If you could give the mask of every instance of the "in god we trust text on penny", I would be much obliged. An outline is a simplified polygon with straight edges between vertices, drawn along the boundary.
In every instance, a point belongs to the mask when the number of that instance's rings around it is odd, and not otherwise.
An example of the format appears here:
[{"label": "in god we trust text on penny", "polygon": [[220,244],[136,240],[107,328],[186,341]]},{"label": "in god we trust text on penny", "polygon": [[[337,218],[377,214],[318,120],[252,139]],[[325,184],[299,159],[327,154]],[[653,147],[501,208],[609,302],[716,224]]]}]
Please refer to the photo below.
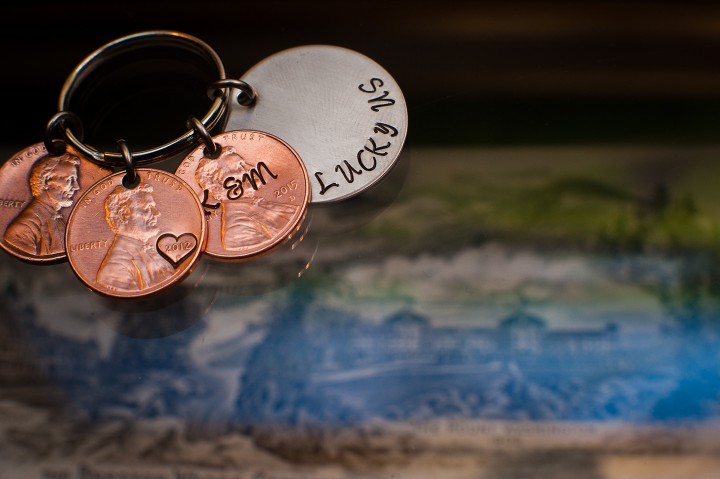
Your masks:
[{"label": "in god we trust text on penny", "polygon": [[137,186],[130,188],[122,184],[125,173],[116,173],[93,185],[79,201],[68,222],[66,241],[69,262],[76,275],[89,287],[99,293],[116,298],[139,298],[158,292],[181,281],[191,272],[203,249],[206,239],[206,232],[204,214],[198,198],[186,183],[174,175],[160,170],[141,168],[136,171],[141,180]]},{"label": "in god we trust text on penny", "polygon": [[205,253],[215,258],[227,260],[245,260],[271,252],[284,243],[296,232],[305,216],[310,198],[310,187],[307,172],[301,159],[291,147],[279,138],[264,132],[252,130],[229,131],[212,138],[221,150],[216,159],[206,155],[204,146],[197,147],[179,165],[176,174],[188,182],[201,200],[208,217],[208,242]]}]

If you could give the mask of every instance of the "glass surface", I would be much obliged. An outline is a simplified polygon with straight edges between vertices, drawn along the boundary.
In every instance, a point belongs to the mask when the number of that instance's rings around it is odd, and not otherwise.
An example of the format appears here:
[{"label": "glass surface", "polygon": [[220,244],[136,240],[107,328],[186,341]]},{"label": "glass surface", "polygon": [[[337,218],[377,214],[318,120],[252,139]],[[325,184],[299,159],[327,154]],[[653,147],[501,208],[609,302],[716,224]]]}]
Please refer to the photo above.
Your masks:
[{"label": "glass surface", "polygon": [[[102,298],[83,287],[66,263],[36,267],[0,254],[0,478],[82,479],[393,478],[715,478],[720,472],[720,162],[720,102],[709,82],[715,68],[705,54],[720,45],[717,7],[661,5],[648,25],[642,5],[606,11],[531,7],[527,15],[511,7],[456,5],[443,15],[420,6],[412,25],[429,25],[421,36],[406,25],[385,53],[373,41],[329,33],[324,37],[293,27],[273,41],[259,41],[257,55],[320,40],[360,50],[381,62],[407,91],[410,135],[400,162],[382,182],[360,197],[332,205],[312,207],[299,233],[279,251],[247,263],[221,263],[205,259],[180,287],[154,300],[120,302]],[[435,92],[410,59],[418,37],[432,59],[445,61]],[[197,28],[184,30],[213,44],[233,62],[232,38]],[[23,145],[6,139],[0,152],[7,159]],[[464,37],[454,55],[437,50]],[[652,30],[672,17],[674,30]],[[478,57],[488,62],[481,76]]]}]

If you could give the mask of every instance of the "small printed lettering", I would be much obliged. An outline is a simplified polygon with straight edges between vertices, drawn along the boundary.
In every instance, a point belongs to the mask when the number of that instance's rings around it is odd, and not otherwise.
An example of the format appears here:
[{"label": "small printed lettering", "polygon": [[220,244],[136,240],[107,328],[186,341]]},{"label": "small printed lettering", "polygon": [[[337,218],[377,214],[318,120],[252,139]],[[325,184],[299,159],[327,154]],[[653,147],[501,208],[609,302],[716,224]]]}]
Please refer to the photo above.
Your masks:
[{"label": "small printed lettering", "polygon": [[[110,178],[97,185],[93,188],[93,192],[96,197],[105,191],[110,187],[113,186],[113,182]],[[88,198],[87,203],[89,204],[90,200]]]},{"label": "small printed lettering", "polygon": [[174,179],[173,177],[163,174],[159,172],[150,172],[147,179],[165,184],[178,191],[182,190],[182,187],[179,182]]},{"label": "small printed lettering", "polygon": [[0,206],[6,208],[23,208],[26,202],[22,201],[12,200],[0,200]]},{"label": "small printed lettering", "polygon": [[339,184],[335,182],[327,184],[328,185],[325,184],[322,178],[323,173],[321,172],[315,172],[314,176],[320,185],[321,189],[319,194],[323,195],[329,190],[332,188],[341,186]]},{"label": "small printed lettering", "polygon": [[387,156],[388,152],[383,151],[391,146],[391,143],[389,142],[382,146],[378,146],[374,138],[370,137],[368,140],[372,145],[369,149],[368,145],[364,147],[364,150],[372,154],[376,154],[380,156]]},{"label": "small printed lettering", "polygon": [[386,90],[383,94],[377,97],[368,100],[368,103],[378,103],[371,106],[371,111],[378,112],[381,108],[393,105],[395,104],[395,100],[391,98],[387,98],[390,92]]},{"label": "small printed lettering", "polygon": [[[375,137],[371,136],[367,140],[365,145],[356,153],[357,166],[352,165],[349,160],[344,160],[335,166],[334,172],[340,174],[347,184],[354,183],[356,176],[361,176],[363,172],[369,172],[375,170],[378,164],[378,157],[384,157],[388,155],[387,149],[393,145],[389,140],[383,144],[379,144]],[[398,135],[399,132],[397,128],[386,123],[376,122],[372,132],[376,134],[388,135],[392,138]],[[331,182],[326,184],[322,177],[323,172],[315,172],[314,175],[320,186],[320,195],[325,195],[330,189],[341,186],[338,182]]]},{"label": "small printed lettering", "polygon": [[261,161],[248,173],[244,173],[240,179],[231,176],[226,178],[223,183],[223,186],[227,191],[226,195],[229,200],[236,200],[243,196],[245,190],[244,183],[248,183],[256,192],[259,188],[258,181],[264,186],[267,182],[262,170],[264,169],[267,174],[275,180],[279,177],[271,171],[265,163]]},{"label": "small printed lettering", "polygon": [[384,82],[379,78],[374,77],[370,81],[370,87],[365,87],[365,84],[360,84],[358,87],[359,90],[365,93],[376,93],[378,88],[384,86]]},{"label": "small printed lettering", "polygon": [[389,132],[391,137],[396,137],[399,133],[396,128],[388,124],[380,122],[377,122],[373,130],[374,133],[379,133],[387,135]]},{"label": "small printed lettering", "polygon": [[105,239],[89,242],[78,243],[70,246],[70,251],[72,252],[87,251],[97,249],[102,249],[100,248],[106,249],[108,245],[108,240]]},{"label": "small printed lettering", "polygon": [[250,170],[250,173],[243,174],[242,181],[249,181],[253,189],[256,190],[258,189],[257,180],[260,180],[263,185],[267,183],[262,172],[262,169],[274,179],[278,178],[277,174],[272,173],[265,163],[261,161],[260,163],[259,161],[256,167]]},{"label": "small printed lettering", "polygon": [[229,200],[236,200],[243,196],[244,192],[244,188],[241,181],[232,176],[226,178],[223,183],[223,187],[227,190],[226,195]]},{"label": "small printed lettering", "polygon": [[[371,105],[371,111],[378,112],[381,108],[391,106],[395,104],[395,100],[389,97],[391,91],[387,90],[384,90],[377,96],[366,101]],[[361,84],[357,87],[361,92],[369,94],[375,94],[379,92],[378,88],[384,86],[383,80],[375,77],[370,80],[370,86],[366,88],[365,84]]]},{"label": "small printed lettering", "polygon": [[178,169],[177,174],[180,175],[184,175],[187,171],[192,165],[194,161],[194,156],[190,156],[184,160],[181,164],[181,167]]},{"label": "small printed lettering", "polygon": [[181,242],[169,244],[166,247],[166,253],[182,251],[190,251],[194,249],[195,245],[192,242],[187,241]]},{"label": "small printed lettering", "polygon": [[353,183],[355,179],[355,175],[361,175],[362,171],[355,168],[345,159],[344,162],[346,169],[339,165],[336,166],[335,171],[342,174],[347,183]]},{"label": "small printed lettering", "polygon": [[[203,192],[203,198],[201,202],[201,203],[204,208],[214,210],[220,208],[221,204],[222,203],[218,202],[213,204],[209,203],[209,191],[210,190],[206,189]],[[206,215],[207,215],[211,212],[205,211]]]},{"label": "small printed lettering", "polygon": [[[25,156],[29,159],[36,156],[42,155],[46,153],[46,149],[44,145],[39,145],[41,146],[35,146],[25,151]],[[20,162],[22,162],[22,160],[20,156],[19,155],[16,159]]]},{"label": "small printed lettering", "polygon": [[235,132],[223,134],[222,137],[224,141],[231,141],[244,140],[253,141],[255,140],[260,141],[266,136],[257,132],[247,131],[238,131],[240,132]]},{"label": "small printed lettering", "polygon": [[290,201],[295,201],[296,197],[290,193],[293,191],[298,189],[298,185],[295,179],[294,179],[289,182],[283,185],[278,189],[274,191],[276,198],[280,198],[287,195]]},{"label": "small printed lettering", "polygon": [[372,164],[371,166],[367,166],[363,157],[365,150],[359,150],[357,154],[357,157],[358,163],[364,171],[371,171],[375,169],[377,165],[377,158],[373,156],[372,159]]}]

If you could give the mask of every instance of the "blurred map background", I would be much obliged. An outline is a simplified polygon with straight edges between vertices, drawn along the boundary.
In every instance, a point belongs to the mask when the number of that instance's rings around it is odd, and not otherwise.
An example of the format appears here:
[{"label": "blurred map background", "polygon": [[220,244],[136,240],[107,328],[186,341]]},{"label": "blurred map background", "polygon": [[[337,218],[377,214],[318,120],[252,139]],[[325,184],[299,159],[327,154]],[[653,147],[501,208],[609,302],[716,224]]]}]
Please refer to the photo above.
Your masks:
[{"label": "blurred map background", "polygon": [[[14,73],[4,78],[6,92],[28,87],[37,95],[6,97],[2,158],[41,138],[64,77],[90,50],[115,37],[150,27],[175,28],[198,36],[215,46],[234,75],[281,48],[310,43],[340,44],[370,55],[389,70],[406,92],[410,114],[410,136],[400,163],[380,185],[355,200],[312,209],[299,234],[278,252],[245,264],[225,264],[205,260],[177,292],[157,300],[130,304],[107,301],[85,290],[66,264],[39,267],[0,257],[0,478],[84,479],[389,478],[716,478],[720,470],[720,238],[718,55],[720,44],[720,7],[697,2],[566,3],[409,3],[341,9],[319,1],[310,7],[274,1],[250,20],[240,6],[218,16],[222,4],[210,2],[194,16],[176,6],[150,2],[141,7],[126,2],[103,28],[91,20],[110,8],[81,4],[62,8],[48,4],[33,17],[28,6],[13,6],[7,18],[36,22],[37,34],[18,44],[4,31],[3,51]],[[238,49],[233,24],[244,13],[244,39],[254,47]],[[52,15],[78,6],[59,26]],[[140,132],[154,117],[133,124]]]}]

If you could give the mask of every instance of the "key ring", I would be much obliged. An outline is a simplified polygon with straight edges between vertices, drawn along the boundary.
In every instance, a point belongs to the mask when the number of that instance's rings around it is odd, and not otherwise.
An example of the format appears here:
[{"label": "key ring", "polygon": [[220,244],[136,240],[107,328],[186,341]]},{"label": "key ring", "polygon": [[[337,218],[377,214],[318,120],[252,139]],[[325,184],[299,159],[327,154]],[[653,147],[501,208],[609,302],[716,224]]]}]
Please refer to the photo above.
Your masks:
[{"label": "key ring", "polygon": [[[293,48],[270,57],[249,70],[242,80],[225,78],[225,69],[217,54],[205,42],[184,33],[158,30],[124,36],[97,49],[75,68],[61,89],[58,112],[48,125],[44,142],[18,153],[0,172],[0,186],[8,185],[13,196],[5,202],[18,211],[0,215],[0,247],[20,258],[36,263],[68,258],[72,270],[91,290],[114,298],[138,298],[158,292],[184,279],[194,267],[201,253],[221,261],[245,261],[273,252],[297,233],[305,217],[312,197],[327,203],[357,195],[378,182],[396,162],[404,143],[407,127],[407,111],[401,90],[386,70],[360,53],[338,47],[318,45]],[[156,147],[132,152],[122,139],[112,151],[101,151],[85,142],[78,112],[83,112],[99,130],[101,114],[128,124],[135,115],[107,114],[130,94],[154,92],[153,87],[165,88],[178,72],[194,81],[192,91],[205,90],[213,105],[202,118],[186,114],[185,133]],[[142,166],[178,155],[188,148],[174,173]],[[159,105],[164,115],[176,105],[189,111],[198,107],[177,102],[179,95],[172,95],[173,104]],[[113,138],[133,136],[127,129]],[[130,106],[146,105],[147,101],[137,101]],[[126,171],[109,173],[110,167]],[[251,85],[260,86],[261,97]],[[222,132],[210,133],[221,125]]]},{"label": "key ring", "polygon": [[224,79],[213,82],[207,90],[207,94],[209,98],[213,99],[223,94],[222,89],[225,88],[232,88],[237,89],[241,92],[236,97],[236,101],[243,106],[252,106],[255,102],[257,98],[257,93],[253,87],[243,80],[233,79]]},{"label": "key ring", "polygon": [[[206,43],[195,37],[181,32],[157,30],[138,33],[122,37],[103,46],[85,58],[71,73],[62,88],[58,104],[59,112],[72,112],[76,93],[98,68],[117,57],[151,46],[177,47],[200,57],[208,67],[214,70],[213,74],[220,80],[225,79],[225,68],[217,53]],[[124,167],[125,161],[122,154],[117,151],[101,151],[83,142],[82,136],[75,125],[63,122],[59,125],[65,130],[65,140],[74,148],[93,162],[105,166]],[[161,145],[132,153],[134,161],[137,165],[144,165],[170,157],[193,145],[196,135],[195,131],[189,128],[184,134]],[[199,121],[206,130],[212,130],[223,121],[227,108],[230,89],[218,90],[212,98],[213,102],[209,110]]]},{"label": "key ring", "polygon": [[186,122],[187,127],[193,130],[194,132],[205,146],[203,151],[204,155],[210,158],[215,159],[219,157],[221,153],[221,149],[218,144],[214,142],[211,135],[199,120],[196,117],[192,116]]},{"label": "key ring", "polygon": [[126,188],[131,189],[135,187],[139,184],[139,177],[136,170],[136,164],[134,156],[130,151],[125,140],[121,138],[117,143],[119,149],[123,157],[125,164],[126,175],[123,178],[121,182]]},{"label": "key ring", "polygon": [[[58,156],[62,154],[66,151],[65,137],[61,138],[56,137],[57,130],[64,130],[65,133],[71,128],[77,132],[77,136],[82,140],[83,136],[83,126],[78,116],[70,112],[61,111],[53,116],[46,127],[46,133],[44,141],[44,145],[49,154],[53,156]],[[65,124],[69,121],[70,127]]]}]

